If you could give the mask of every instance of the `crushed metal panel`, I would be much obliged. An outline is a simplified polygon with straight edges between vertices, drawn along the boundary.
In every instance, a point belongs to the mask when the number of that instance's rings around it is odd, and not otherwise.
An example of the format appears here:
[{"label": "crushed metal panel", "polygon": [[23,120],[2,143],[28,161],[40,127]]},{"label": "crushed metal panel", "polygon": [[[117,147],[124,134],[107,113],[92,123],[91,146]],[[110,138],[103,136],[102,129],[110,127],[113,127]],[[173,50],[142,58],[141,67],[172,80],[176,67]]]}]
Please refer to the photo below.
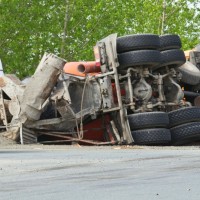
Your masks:
[{"label": "crushed metal panel", "polygon": [[[9,134],[10,132],[13,138],[14,133],[16,135],[15,138],[17,138],[18,132],[17,134],[19,127],[18,122],[15,120],[19,118],[20,106],[20,100],[23,94],[25,86],[24,86],[18,78],[14,75],[6,75],[1,77],[0,78],[0,86],[2,93],[1,98],[1,118],[3,114],[4,115],[3,118],[4,118],[3,122],[6,127],[7,131],[9,131]],[[3,95],[4,92],[7,96],[5,97],[10,99],[4,99],[4,93]],[[3,108],[4,111],[2,111]],[[7,100],[7,105],[6,103]]]},{"label": "crushed metal panel", "polygon": [[7,96],[11,99],[15,98],[17,95],[18,97],[22,96],[22,95],[24,91],[25,87],[19,79],[14,75],[11,75],[10,74],[0,77],[0,88],[5,92]]},{"label": "crushed metal panel", "polygon": [[[67,87],[67,88],[62,84],[59,83],[55,91],[50,98],[51,100],[55,101],[56,107],[61,116],[64,117],[70,114],[74,117],[78,119],[82,116],[83,117],[89,114],[94,115],[100,110],[101,106],[101,96],[99,83],[95,80],[90,80],[85,84],[85,80],[80,79],[72,77],[70,79],[70,77],[65,80]],[[67,91],[67,95],[68,93],[71,100],[71,103],[69,104],[65,97],[66,89]],[[82,101],[82,97],[84,94],[83,103]],[[81,105],[82,103],[82,107],[81,109]],[[85,90],[84,88],[85,85]]]},{"label": "crushed metal panel", "polygon": [[58,57],[52,54],[45,54],[40,63],[38,67],[40,69],[36,70],[36,71],[34,75],[28,83],[25,89],[22,100],[21,105],[20,121],[25,122],[28,120],[38,120],[40,117],[42,110],[42,106],[49,96],[50,96],[51,92],[56,84],[57,81],[61,71],[66,62],[65,60]]},{"label": "crushed metal panel", "polygon": [[67,131],[75,127],[76,126],[76,122],[75,119],[70,117],[71,118],[56,118],[44,120],[40,120],[32,122],[28,122],[26,125],[27,128],[36,129],[44,130],[55,131]]}]

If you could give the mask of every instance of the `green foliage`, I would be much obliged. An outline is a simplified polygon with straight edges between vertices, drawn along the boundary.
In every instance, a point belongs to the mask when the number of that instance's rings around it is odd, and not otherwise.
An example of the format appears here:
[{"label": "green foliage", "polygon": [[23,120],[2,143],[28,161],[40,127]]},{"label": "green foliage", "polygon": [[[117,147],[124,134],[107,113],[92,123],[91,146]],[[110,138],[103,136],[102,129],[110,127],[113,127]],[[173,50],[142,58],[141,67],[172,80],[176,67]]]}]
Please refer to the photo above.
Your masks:
[{"label": "green foliage", "polygon": [[[6,69],[6,73],[16,73],[20,78],[33,74],[38,63],[44,52],[51,52],[60,55],[63,40],[64,23],[66,11],[66,2],[68,5],[68,18],[66,32],[64,58],[68,61],[93,60],[93,47],[97,41],[112,33],[118,33],[119,36],[127,34],[144,33],[152,33],[159,34],[163,31],[165,33],[175,33],[180,35],[182,40],[184,49],[189,49],[194,47],[199,41],[200,17],[200,5],[197,0],[166,0],[166,7],[163,7],[165,0],[128,0],[124,1],[118,0],[70,0],[66,1],[62,0],[43,0],[39,1],[33,0],[0,0],[0,56]],[[163,13],[165,14],[163,22]]]},{"label": "green foliage", "polygon": [[0,4],[0,28],[1,32],[0,37],[0,56],[2,60],[5,67],[7,73],[16,73],[20,77],[24,77],[33,74],[38,63],[41,57],[45,51],[54,53],[58,54],[61,41],[61,36],[63,27],[63,23],[65,3],[64,2],[62,6],[62,1],[53,0],[49,1],[47,7],[47,1],[23,0],[25,1],[15,0],[2,0]]}]

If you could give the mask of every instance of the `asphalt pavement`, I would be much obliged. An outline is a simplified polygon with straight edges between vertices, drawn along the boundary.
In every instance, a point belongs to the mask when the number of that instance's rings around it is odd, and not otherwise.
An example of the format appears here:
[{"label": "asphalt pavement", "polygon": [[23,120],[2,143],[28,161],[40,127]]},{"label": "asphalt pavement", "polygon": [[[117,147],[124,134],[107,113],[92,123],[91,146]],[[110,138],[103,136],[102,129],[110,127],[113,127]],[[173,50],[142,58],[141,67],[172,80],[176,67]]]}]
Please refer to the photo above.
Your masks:
[{"label": "asphalt pavement", "polygon": [[145,200],[169,199],[174,200],[196,200],[200,199],[200,192],[199,188],[200,176],[200,147],[194,147],[179,148],[163,147],[158,148],[150,147],[140,147],[136,148],[122,147],[62,147],[44,148],[40,146],[27,147],[12,149],[0,147],[0,200],[43,200],[66,199],[97,200],[101,199],[108,200],[126,199]]}]

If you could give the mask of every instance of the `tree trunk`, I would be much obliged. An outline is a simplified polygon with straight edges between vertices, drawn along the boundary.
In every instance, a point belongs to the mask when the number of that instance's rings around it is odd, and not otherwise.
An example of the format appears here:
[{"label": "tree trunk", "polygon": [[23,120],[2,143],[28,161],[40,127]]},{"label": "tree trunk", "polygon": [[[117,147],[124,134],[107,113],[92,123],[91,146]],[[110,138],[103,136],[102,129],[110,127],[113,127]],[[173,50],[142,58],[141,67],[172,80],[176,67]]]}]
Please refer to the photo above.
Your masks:
[{"label": "tree trunk", "polygon": [[65,53],[65,45],[67,33],[67,26],[69,19],[69,2],[70,1],[66,0],[66,9],[64,23],[63,35],[61,47],[61,57],[64,57]]}]

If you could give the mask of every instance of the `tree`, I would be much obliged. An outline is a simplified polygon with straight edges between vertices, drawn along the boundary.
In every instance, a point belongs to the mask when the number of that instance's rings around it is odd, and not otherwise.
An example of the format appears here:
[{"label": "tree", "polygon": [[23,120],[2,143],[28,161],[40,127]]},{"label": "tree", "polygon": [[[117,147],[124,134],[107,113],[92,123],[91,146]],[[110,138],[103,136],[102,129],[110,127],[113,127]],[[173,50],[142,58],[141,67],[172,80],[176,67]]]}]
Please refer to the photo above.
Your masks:
[{"label": "tree", "polygon": [[63,11],[65,7],[59,1],[55,0],[48,1],[48,7],[45,1],[41,1],[27,0],[23,1],[17,0],[2,0],[0,4],[0,9],[1,13],[0,18],[0,28],[1,32],[0,39],[0,54],[4,64],[7,73],[16,73],[20,77],[24,77],[33,74],[38,63],[45,50],[59,55],[61,40],[61,36],[63,23],[64,13]]},{"label": "tree", "polygon": [[[0,0],[0,28],[1,32],[0,37],[0,56],[6,68],[6,73],[15,73],[22,78],[33,73],[42,55],[45,51],[54,53],[65,58],[67,61],[94,60],[93,51],[93,47],[97,41],[112,33],[116,33],[120,36],[128,34],[145,33],[153,33],[158,34],[165,33],[172,33],[179,34],[182,40],[184,49],[188,49],[193,48],[195,44],[199,43],[200,15],[200,6],[197,0],[128,0],[124,1],[118,0],[105,0],[101,1],[95,0],[43,0],[39,1],[33,0]],[[61,53],[62,46],[64,48]]]}]

